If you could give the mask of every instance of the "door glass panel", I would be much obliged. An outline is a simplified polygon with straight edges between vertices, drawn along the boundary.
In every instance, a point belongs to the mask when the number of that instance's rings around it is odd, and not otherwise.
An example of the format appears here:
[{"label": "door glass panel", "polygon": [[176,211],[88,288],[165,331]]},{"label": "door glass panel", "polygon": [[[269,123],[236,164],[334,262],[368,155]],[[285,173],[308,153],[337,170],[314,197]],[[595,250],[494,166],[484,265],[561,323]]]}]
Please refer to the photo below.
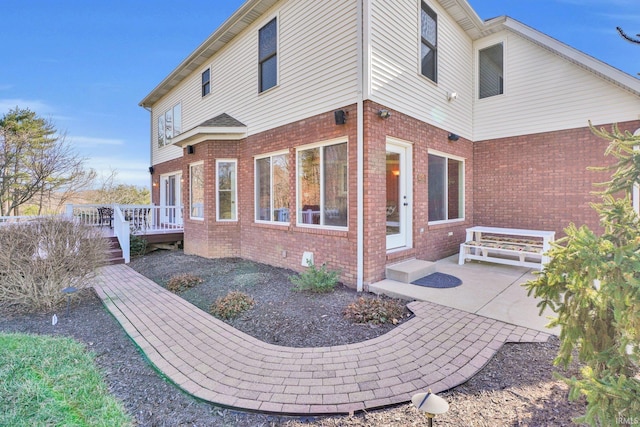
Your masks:
[{"label": "door glass panel", "polygon": [[400,179],[400,154],[387,151],[386,157],[386,236],[400,234],[401,230],[400,211],[401,202]]}]

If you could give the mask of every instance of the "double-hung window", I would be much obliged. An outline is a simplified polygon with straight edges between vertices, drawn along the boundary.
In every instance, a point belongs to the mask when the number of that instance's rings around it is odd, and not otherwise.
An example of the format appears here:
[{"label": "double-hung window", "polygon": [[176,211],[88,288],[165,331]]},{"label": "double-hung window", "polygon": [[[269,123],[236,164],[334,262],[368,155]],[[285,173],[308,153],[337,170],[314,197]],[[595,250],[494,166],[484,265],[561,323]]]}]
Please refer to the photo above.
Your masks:
[{"label": "double-hung window", "polygon": [[218,159],[216,162],[216,175],[217,221],[237,221],[237,160],[233,159],[226,160]]},{"label": "double-hung window", "polygon": [[288,153],[281,153],[255,159],[255,186],[256,208],[255,217],[256,221],[262,221],[288,223],[290,219],[289,155]]},{"label": "double-hung window", "polygon": [[504,93],[504,60],[503,43],[497,44],[480,50],[478,63],[479,97],[481,99],[494,96],[499,95]]},{"label": "double-hung window", "polygon": [[421,73],[434,82],[437,82],[437,14],[423,2],[421,9]]},{"label": "double-hung window", "polygon": [[259,92],[265,91],[277,85],[278,72],[277,68],[277,20],[274,18],[259,30]]},{"label": "double-hung window", "polygon": [[464,218],[464,160],[439,154],[429,153],[428,158],[428,221],[432,222],[456,220]]},{"label": "double-hung window", "polygon": [[190,218],[195,219],[204,219],[204,162],[200,162],[190,165]]},{"label": "double-hung window", "polygon": [[201,91],[202,97],[203,97],[209,94],[211,89],[210,82],[210,68],[207,68],[203,73],[202,71],[201,80]]},{"label": "double-hung window", "polygon": [[181,115],[181,104],[179,103],[172,108],[166,111],[165,113],[158,116],[158,146],[161,147],[171,143],[171,139],[181,133],[182,126],[181,125],[182,120]]},{"label": "double-hung window", "polygon": [[348,176],[348,154],[346,142],[338,142],[307,148],[300,148],[297,152],[297,186],[298,190],[297,205],[297,224],[314,225],[336,227],[347,227],[348,186],[346,181]]}]

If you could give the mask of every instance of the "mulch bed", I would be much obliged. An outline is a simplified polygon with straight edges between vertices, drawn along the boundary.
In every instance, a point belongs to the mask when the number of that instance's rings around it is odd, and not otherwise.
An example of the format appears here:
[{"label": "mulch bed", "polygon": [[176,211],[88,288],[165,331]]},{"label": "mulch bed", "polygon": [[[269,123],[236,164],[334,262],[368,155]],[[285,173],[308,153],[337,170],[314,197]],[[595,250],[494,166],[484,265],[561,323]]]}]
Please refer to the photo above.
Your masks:
[{"label": "mulch bed", "polygon": [[[78,292],[67,317],[64,305],[56,311],[59,320],[56,326],[51,325],[52,313],[22,314],[0,307],[0,331],[8,331],[71,336],[84,343],[96,356],[96,360],[112,393],[121,400],[138,425],[145,426],[342,426],[426,426],[428,421],[409,404],[348,416],[307,418],[247,413],[218,407],[192,398],[165,380],[150,366],[137,348],[91,290]],[[231,290],[240,290],[249,294],[256,300],[256,306],[244,315],[228,323],[264,341],[287,346],[323,346],[362,341],[387,332],[393,325],[378,326],[356,325],[344,319],[342,313],[346,305],[361,296],[348,288],[340,286],[333,294],[318,294],[293,291],[288,277],[293,272],[238,259],[210,260],[184,254],[180,251],[159,251],[131,261],[130,266],[163,286],[174,274],[189,273],[203,277],[205,282],[181,294],[183,298],[206,310],[211,303]],[[439,426],[548,426],[572,425],[571,419],[584,411],[584,402],[567,402],[567,385],[553,378],[552,361],[558,349],[558,339],[553,338],[546,344],[508,344],[471,380],[441,395],[450,403],[450,412],[438,417],[435,424]],[[574,375],[578,367],[573,366],[562,375]]]}]

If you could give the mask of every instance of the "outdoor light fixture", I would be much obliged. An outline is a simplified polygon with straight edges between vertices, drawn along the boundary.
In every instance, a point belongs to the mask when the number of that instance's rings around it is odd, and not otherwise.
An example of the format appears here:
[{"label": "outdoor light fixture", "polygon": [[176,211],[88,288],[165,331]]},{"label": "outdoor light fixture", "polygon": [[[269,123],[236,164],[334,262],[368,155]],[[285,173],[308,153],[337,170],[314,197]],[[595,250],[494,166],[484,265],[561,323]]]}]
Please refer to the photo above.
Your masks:
[{"label": "outdoor light fixture", "polygon": [[448,140],[451,141],[458,141],[460,137],[459,135],[453,133],[449,133],[448,136]]},{"label": "outdoor light fixture", "polygon": [[378,111],[378,116],[382,118],[383,119],[388,119],[391,115],[390,111],[385,109],[382,109]]},{"label": "outdoor light fixture", "polygon": [[153,174],[154,172],[154,167],[152,166],[151,165],[148,169],[150,174]]},{"label": "outdoor light fixture", "polygon": [[75,293],[78,289],[72,286],[70,286],[61,290],[62,293],[66,295],[67,299],[67,300],[66,314],[68,318],[69,312],[71,294]]},{"label": "outdoor light fixture", "polygon": [[452,102],[453,101],[457,99],[458,95],[458,93],[454,91],[447,93],[447,97],[448,101]]},{"label": "outdoor light fixture", "polygon": [[449,405],[447,401],[433,393],[430,390],[426,393],[418,393],[412,397],[412,403],[419,411],[424,412],[428,420],[428,426],[432,427],[433,418],[437,415],[446,413],[449,409]]},{"label": "outdoor light fixture", "polygon": [[347,113],[343,110],[337,110],[335,111],[334,112],[335,124],[338,125],[342,125],[346,123],[346,117]]}]

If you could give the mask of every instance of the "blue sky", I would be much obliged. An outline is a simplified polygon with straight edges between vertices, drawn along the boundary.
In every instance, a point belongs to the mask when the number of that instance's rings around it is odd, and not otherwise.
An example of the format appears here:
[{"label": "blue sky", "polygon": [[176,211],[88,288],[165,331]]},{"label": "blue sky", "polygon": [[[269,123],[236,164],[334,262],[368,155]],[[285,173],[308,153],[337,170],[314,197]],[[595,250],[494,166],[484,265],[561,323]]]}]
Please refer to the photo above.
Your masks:
[{"label": "blue sky", "polygon": [[[0,116],[15,107],[29,108],[45,118],[50,118],[82,155],[88,158],[87,165],[105,174],[116,169],[120,182],[149,186],[149,113],[138,106],[139,102],[194,49],[242,4],[244,0],[196,0],[174,1],[113,0],[105,1],[70,0],[0,0],[2,19],[0,38],[2,42],[2,59],[0,63]],[[640,46],[624,41],[614,28],[620,26],[632,35],[640,33],[640,0],[469,0],[482,20],[505,14],[635,76],[640,72]]]}]

